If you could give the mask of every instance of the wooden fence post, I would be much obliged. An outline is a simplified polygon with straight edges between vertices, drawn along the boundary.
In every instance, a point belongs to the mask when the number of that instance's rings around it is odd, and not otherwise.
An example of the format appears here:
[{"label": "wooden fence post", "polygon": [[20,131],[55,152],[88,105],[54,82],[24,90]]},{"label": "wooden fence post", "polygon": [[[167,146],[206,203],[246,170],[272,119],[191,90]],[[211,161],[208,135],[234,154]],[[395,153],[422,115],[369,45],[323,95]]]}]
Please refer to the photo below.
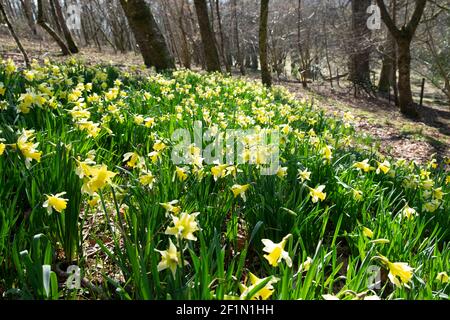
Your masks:
[{"label": "wooden fence post", "polygon": [[424,88],[425,84],[425,78],[423,78],[422,81],[421,88],[420,101],[420,105],[422,108],[423,104]]}]

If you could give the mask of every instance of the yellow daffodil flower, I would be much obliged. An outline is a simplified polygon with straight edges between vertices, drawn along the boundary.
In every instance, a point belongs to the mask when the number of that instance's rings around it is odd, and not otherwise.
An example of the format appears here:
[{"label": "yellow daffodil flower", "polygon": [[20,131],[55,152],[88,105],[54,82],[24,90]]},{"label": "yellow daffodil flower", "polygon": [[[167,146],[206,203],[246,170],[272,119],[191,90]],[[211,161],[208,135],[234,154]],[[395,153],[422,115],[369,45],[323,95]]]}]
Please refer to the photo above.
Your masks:
[{"label": "yellow daffodil flower", "polygon": [[90,158],[85,159],[87,160],[82,161],[76,160],[77,161],[76,174],[78,175],[80,179],[85,179],[83,178],[88,177],[92,174],[91,173],[92,166],[96,164],[94,160]]},{"label": "yellow daffodil flower", "polygon": [[372,230],[366,227],[363,227],[363,235],[367,237],[368,238],[372,239],[374,234]]},{"label": "yellow daffodil flower", "polygon": [[152,128],[155,124],[155,119],[150,117],[148,117],[144,119],[145,124],[144,122],[145,127],[150,128]]},{"label": "yellow daffodil flower", "polygon": [[35,72],[32,70],[24,70],[23,72],[25,79],[29,81],[33,81],[35,77]]},{"label": "yellow daffodil flower", "polygon": [[402,262],[397,262],[393,263],[389,261],[385,256],[381,256],[381,261],[388,267],[389,271],[388,277],[393,284],[398,287],[406,284],[412,280],[413,274],[413,268],[406,263]]},{"label": "yellow daffodil flower", "polygon": [[140,155],[134,152],[130,152],[125,154],[122,161],[124,162],[128,161],[127,164],[130,168],[135,168],[137,165],[140,159]]},{"label": "yellow daffodil flower", "polygon": [[442,187],[438,187],[440,188],[433,189],[433,192],[432,193],[434,198],[438,200],[442,200],[444,195],[446,194],[442,192]]},{"label": "yellow daffodil flower", "polygon": [[407,205],[402,209],[402,216],[408,219],[411,219],[418,215],[417,211],[413,208],[412,208]]},{"label": "yellow daffodil flower", "polygon": [[438,164],[436,159],[432,159],[429,164],[430,167],[434,169],[436,169],[438,166]]},{"label": "yellow daffodil flower", "polygon": [[157,151],[153,151],[149,153],[148,156],[151,159],[152,163],[156,164],[161,157],[160,152]]},{"label": "yellow daffodil flower", "polygon": [[153,150],[157,152],[161,152],[163,150],[168,146],[162,142],[163,141],[157,140],[153,146]]},{"label": "yellow daffodil flower", "polygon": [[211,172],[215,181],[216,181],[220,178],[225,176],[226,174],[226,168],[229,166],[226,164],[220,164],[222,165],[217,165],[211,168]]},{"label": "yellow daffodil flower", "polygon": [[325,193],[322,191],[326,188],[325,187],[324,185],[321,185],[314,189],[315,188],[312,188],[308,187],[310,191],[310,196],[312,197],[312,201],[313,203],[317,203],[320,199],[320,201],[324,201],[326,197],[326,193]]},{"label": "yellow daffodil flower", "polygon": [[299,272],[305,272],[309,271],[310,268],[313,262],[312,258],[311,257],[307,257],[307,259],[301,264],[299,268]]},{"label": "yellow daffodil flower", "polygon": [[288,239],[293,235],[289,234],[284,237],[280,243],[275,243],[268,239],[262,239],[262,243],[264,244],[263,252],[269,253],[263,256],[268,260],[270,265],[277,267],[283,258],[288,266],[288,267],[292,267],[292,261],[287,251],[283,251]]},{"label": "yellow daffodil flower", "polygon": [[97,195],[99,194],[94,193],[93,197],[88,201],[89,206],[92,207],[96,207],[100,200],[100,197]]},{"label": "yellow daffodil flower", "polygon": [[166,269],[170,269],[174,278],[175,278],[176,272],[178,266],[181,266],[181,254],[173,243],[170,238],[169,241],[169,248],[166,250],[162,251],[155,249],[155,251],[159,252],[161,255],[161,260],[158,265],[157,268],[158,272],[162,271]]},{"label": "yellow daffodil flower", "polygon": [[52,213],[53,209],[60,213],[66,209],[68,200],[60,197],[66,194],[66,192],[62,192],[55,195],[51,194],[52,195],[46,195],[47,199],[43,204],[43,207],[47,209],[48,213]]},{"label": "yellow daffodil flower", "polygon": [[171,201],[166,203],[160,203],[160,204],[166,211],[166,213],[167,217],[169,213],[174,213],[172,214],[178,215],[181,211],[181,207],[179,206],[174,206],[180,201],[176,200]]},{"label": "yellow daffodil flower", "polygon": [[8,58],[8,59],[6,63],[5,70],[7,75],[11,75],[13,73],[17,70],[17,68],[14,62],[11,58]]},{"label": "yellow daffodil flower", "polygon": [[365,159],[364,161],[358,162],[353,165],[353,167],[357,168],[359,170],[366,172],[368,172],[374,169],[374,168],[370,166],[369,161],[369,159]]},{"label": "yellow daffodil flower", "polygon": [[181,182],[185,181],[188,177],[188,171],[184,168],[176,167],[176,175]]},{"label": "yellow daffodil flower", "polygon": [[34,160],[38,162],[40,162],[41,157],[42,153],[41,151],[37,151],[36,148],[38,147],[39,143],[35,143],[33,142],[34,138],[34,130],[23,130],[21,135],[19,137],[17,143],[17,145],[19,149],[22,153],[26,160],[25,161],[27,168],[29,168],[32,160]]},{"label": "yellow daffodil flower", "polygon": [[74,107],[72,110],[68,111],[72,118],[76,120],[81,119],[87,119],[90,117],[91,113],[87,110],[83,109],[79,107]]},{"label": "yellow daffodil flower", "polygon": [[82,119],[76,123],[76,125],[80,130],[85,131],[88,133],[88,137],[91,137],[96,138],[100,132],[101,130],[98,123],[95,123],[91,121],[87,121],[86,119]]},{"label": "yellow daffodil flower", "polygon": [[89,169],[89,174],[90,178],[83,184],[82,189],[83,192],[92,195],[96,192],[101,189],[107,185],[112,183],[111,179],[116,176],[116,173],[109,171],[106,165],[102,165],[98,167],[93,167]]},{"label": "yellow daffodil flower", "polygon": [[437,275],[436,280],[437,280],[441,282],[442,283],[449,283],[450,279],[449,280],[449,275],[445,272],[441,272]]},{"label": "yellow daffodil flower", "polygon": [[144,121],[144,117],[141,115],[135,115],[133,121],[134,119],[134,123],[138,125],[141,125]]},{"label": "yellow daffodil flower", "polygon": [[288,168],[286,167],[280,167],[277,171],[276,175],[280,178],[282,179],[286,177],[287,176],[287,172]]},{"label": "yellow daffodil flower", "polygon": [[304,170],[300,170],[299,168],[298,173],[298,179],[302,181],[300,182],[303,182],[307,180],[309,181],[310,180],[311,172],[306,169]]},{"label": "yellow daffodil flower", "polygon": [[268,278],[259,279],[257,276],[250,272],[249,273],[249,279],[251,284],[248,288],[245,284],[240,284],[240,288],[241,294],[240,299],[262,300],[266,300],[270,298],[274,291],[273,284],[278,282],[278,278],[272,277],[264,287],[257,292],[251,297],[248,297],[248,294],[257,286],[262,282],[267,280]]},{"label": "yellow daffodil flower", "polygon": [[433,200],[424,204],[422,209],[425,211],[432,213],[436,211],[440,204],[440,202],[436,200]]},{"label": "yellow daffodil flower", "polygon": [[185,239],[195,241],[197,240],[193,233],[200,230],[197,222],[196,217],[201,213],[197,212],[190,214],[183,212],[178,216],[172,215],[173,226],[166,229],[165,234],[172,235]]},{"label": "yellow daffodil flower", "polygon": [[235,179],[236,177],[238,172],[242,172],[243,171],[236,166],[229,166],[226,168],[226,172],[225,176],[232,175]]},{"label": "yellow daffodil flower", "polygon": [[434,185],[434,181],[430,179],[426,179],[422,181],[422,187],[426,190],[430,190],[432,189]]},{"label": "yellow daffodil flower", "polygon": [[322,151],[321,152],[324,160],[328,162],[330,162],[332,159],[332,147],[327,145],[322,149]]},{"label": "yellow daffodil flower", "polygon": [[245,192],[249,189],[250,185],[251,184],[242,185],[236,184],[231,187],[231,191],[233,192],[235,198],[237,198],[239,195],[244,201],[244,202],[246,201],[246,197]]},{"label": "yellow daffodil flower", "polygon": [[152,172],[148,170],[143,170],[140,175],[139,178],[140,183],[145,186],[148,186],[151,190],[153,187],[154,182],[155,184],[156,179]]},{"label": "yellow daffodil flower", "polygon": [[361,201],[363,197],[363,192],[359,190],[354,189],[352,190],[353,196],[353,198],[357,201]]},{"label": "yellow daffodil flower", "polygon": [[382,172],[385,174],[387,174],[389,172],[390,168],[390,163],[386,160],[382,162],[383,163],[378,162],[378,168],[376,169],[376,173],[379,174]]}]

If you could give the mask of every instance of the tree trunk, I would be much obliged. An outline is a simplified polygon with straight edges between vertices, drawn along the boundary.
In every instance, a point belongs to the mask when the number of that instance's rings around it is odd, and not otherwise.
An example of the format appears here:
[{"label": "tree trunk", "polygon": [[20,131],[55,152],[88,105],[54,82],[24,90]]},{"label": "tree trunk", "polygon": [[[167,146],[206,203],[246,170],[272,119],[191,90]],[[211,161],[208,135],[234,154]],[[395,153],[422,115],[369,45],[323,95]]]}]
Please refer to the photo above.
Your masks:
[{"label": "tree trunk", "polygon": [[407,116],[415,118],[419,116],[413,100],[410,81],[411,67],[411,57],[410,48],[412,40],[422,17],[427,1],[428,0],[415,0],[415,8],[410,21],[400,29],[396,26],[395,22],[388,13],[384,0],[377,0],[377,3],[380,9],[382,19],[388,28],[391,34],[395,39],[397,46],[397,63],[399,76],[398,79],[398,83],[399,103],[401,112]]},{"label": "tree trunk", "polygon": [[[380,78],[378,86],[378,91],[381,95],[389,97],[391,86],[394,90],[395,105],[398,105],[397,79],[396,75],[397,71],[396,58],[396,43],[395,39],[392,34],[391,35],[388,30],[386,45],[386,48],[384,48],[383,53],[382,69],[380,74]],[[397,20],[397,0],[392,0],[391,3],[392,18],[394,25]]]},{"label": "tree trunk", "polygon": [[[186,6],[188,20],[186,25],[187,29],[187,33],[190,41],[193,45],[193,60],[195,65],[201,65],[203,69],[206,69],[203,47],[201,41],[197,39],[198,27],[198,23],[196,23],[190,4]],[[182,0],[180,1],[186,1]]]},{"label": "tree trunk", "polygon": [[410,40],[406,38],[401,38],[397,40],[398,52],[398,81],[399,99],[400,109],[402,113],[415,117],[418,115],[415,106],[412,96],[411,83],[410,79],[411,69],[410,64],[411,66]]},{"label": "tree trunk", "polygon": [[267,31],[269,8],[269,0],[261,0],[260,15],[259,35],[259,39],[260,61],[261,65],[262,83],[269,88],[272,84],[272,79],[268,64],[267,35]]},{"label": "tree trunk", "polygon": [[311,62],[310,57],[310,51],[309,46],[310,42],[309,31],[305,42],[305,46],[302,45],[302,41],[301,24],[303,19],[302,16],[302,0],[298,0],[297,13],[297,45],[299,53],[299,65],[300,79],[303,88],[307,88],[307,80],[310,75],[310,66]]},{"label": "tree trunk", "polygon": [[[57,16],[56,9],[52,0],[48,0],[50,7],[51,20],[53,20],[54,24],[54,28],[55,27],[58,34],[62,34],[62,29]],[[51,26],[51,21],[49,22]]]},{"label": "tree trunk", "polygon": [[245,76],[245,68],[243,56],[241,51],[239,35],[238,19],[237,12],[237,0],[233,0],[232,5],[232,10],[234,23],[233,27],[234,31],[234,37],[236,46],[237,54],[237,61],[240,69],[240,73]]},{"label": "tree trunk", "polygon": [[177,17],[177,21],[181,32],[182,59],[182,63],[184,68],[189,69],[191,68],[191,57],[188,40],[187,39],[187,34],[186,29],[184,23],[185,9],[184,11],[185,1],[181,0],[181,8],[178,7],[178,4],[176,0],[175,4],[177,13],[176,12]]},{"label": "tree trunk", "polygon": [[3,16],[8,28],[24,58],[25,63],[28,69],[30,66],[30,62],[28,56],[17,35],[6,13],[2,0],[0,0],[0,11]]},{"label": "tree trunk", "polygon": [[124,11],[137,43],[138,44],[146,66],[149,67],[155,67],[157,71],[168,69],[174,69],[175,67],[174,59],[170,53],[163,35],[160,30],[150,8],[144,0],[119,0]]},{"label": "tree trunk", "polygon": [[368,40],[370,36],[370,31],[367,27],[367,16],[366,9],[371,5],[371,0],[352,0],[352,27],[353,35],[351,48],[352,52],[350,56],[351,62],[350,79],[357,87],[361,87],[367,90],[370,86],[370,53]]},{"label": "tree trunk", "polygon": [[87,18],[86,20],[87,15],[85,12],[85,6],[82,6],[81,11],[82,11],[82,15],[80,18],[81,25],[81,29],[85,45],[89,47],[91,45],[90,40],[91,40],[90,35],[89,29],[88,31],[88,27]]},{"label": "tree trunk", "polygon": [[38,17],[37,21],[40,26],[52,37],[59,46],[61,49],[63,55],[67,55],[71,54],[69,49],[62,38],[56,33],[46,21],[44,17],[44,14],[42,0],[38,0]]},{"label": "tree trunk", "polygon": [[33,35],[36,36],[38,35],[36,25],[33,16],[32,5],[30,0],[21,0],[21,4],[23,8],[25,15],[27,19],[28,24],[31,30]]},{"label": "tree trunk", "polygon": [[[163,12],[162,22],[164,27],[164,30],[167,32],[168,36],[168,46],[169,50],[172,55],[173,56],[177,58],[180,65],[182,64],[182,59],[178,49],[178,46],[176,44],[176,40],[173,32],[171,26],[167,12],[167,10],[162,10]],[[167,2],[163,2],[163,4],[165,3]]]},{"label": "tree trunk", "polygon": [[74,54],[79,52],[79,50],[68,27],[67,26],[62,10],[59,0],[51,0],[54,6],[57,18],[60,26],[61,26],[62,32],[66,40],[69,49],[71,53],[75,53]]},{"label": "tree trunk", "polygon": [[258,54],[257,49],[256,49],[254,44],[252,42],[251,47],[251,53],[250,58],[251,60],[250,67],[253,71],[257,71],[258,67],[258,62],[259,64],[258,58]]},{"label": "tree trunk", "polygon": [[207,5],[206,0],[194,0],[195,7],[202,40],[204,55],[205,55],[206,69],[208,72],[221,71],[220,61],[217,49],[214,38],[215,36],[212,30],[209,18]]},{"label": "tree trunk", "polygon": [[380,78],[378,86],[378,92],[384,96],[388,96],[391,88],[394,82],[393,81],[395,58],[395,39],[390,35],[388,35],[388,39],[386,43],[386,47],[384,49],[383,56],[381,73],[380,74]]},{"label": "tree trunk", "polygon": [[216,0],[215,3],[216,11],[218,22],[219,31],[220,39],[220,45],[222,58],[226,69],[227,73],[231,73],[231,66],[228,59],[227,60],[227,55],[225,47],[225,41],[223,31],[221,16],[220,11],[220,0]]},{"label": "tree trunk", "polygon": [[449,106],[450,104],[450,81],[447,79],[445,82],[445,86],[443,91],[445,94],[448,100]]},{"label": "tree trunk", "polygon": [[327,65],[329,74],[329,79],[331,88],[333,88],[334,87],[333,82],[333,77],[330,59],[329,50],[328,38],[327,29],[327,25],[325,17],[327,13],[328,9],[326,3],[325,6],[325,11],[323,19],[322,27],[322,31],[324,35],[325,54],[326,60]]}]

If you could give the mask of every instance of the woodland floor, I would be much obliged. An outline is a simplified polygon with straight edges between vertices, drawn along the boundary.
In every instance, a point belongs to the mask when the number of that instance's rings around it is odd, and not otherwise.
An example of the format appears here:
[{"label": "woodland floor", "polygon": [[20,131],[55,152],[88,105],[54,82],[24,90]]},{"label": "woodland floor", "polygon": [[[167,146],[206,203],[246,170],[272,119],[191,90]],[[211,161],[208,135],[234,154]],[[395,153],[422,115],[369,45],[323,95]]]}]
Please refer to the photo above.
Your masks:
[{"label": "woodland floor", "polygon": [[[291,80],[274,79],[275,84],[283,86],[296,95],[300,99],[307,99],[311,101],[317,106],[323,109],[325,113],[332,114],[336,111],[349,111],[356,116],[356,128],[357,132],[371,136],[379,146],[381,153],[395,157],[410,160],[414,160],[420,163],[427,161],[434,153],[438,159],[450,156],[450,106],[435,98],[437,90],[427,86],[425,92],[424,106],[419,108],[420,118],[417,122],[404,117],[394,105],[386,100],[360,96],[356,97],[343,80],[340,86],[330,87],[330,85],[317,82],[311,84],[305,90],[299,82]],[[115,53],[110,50],[106,50],[101,52],[94,48],[84,48],[81,53],[74,56],[90,64],[101,63],[110,63],[119,67],[124,67],[143,63],[139,54],[131,53]],[[57,60],[66,58],[59,56],[57,48],[42,41],[24,41],[24,45],[31,58],[41,60],[48,58]],[[0,35],[0,55],[3,59],[12,58],[18,63],[23,63],[23,59],[15,44],[10,37]],[[250,79],[259,79],[259,75],[255,72],[245,76]],[[412,90],[417,94],[417,83]]]}]

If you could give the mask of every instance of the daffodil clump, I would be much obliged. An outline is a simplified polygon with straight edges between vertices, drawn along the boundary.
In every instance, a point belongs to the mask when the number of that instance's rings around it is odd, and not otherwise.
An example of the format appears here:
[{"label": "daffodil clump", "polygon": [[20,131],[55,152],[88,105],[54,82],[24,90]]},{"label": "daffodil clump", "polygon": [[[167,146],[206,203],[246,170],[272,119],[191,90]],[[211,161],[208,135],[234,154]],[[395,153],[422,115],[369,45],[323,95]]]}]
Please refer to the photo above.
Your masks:
[{"label": "daffodil clump", "polygon": [[[434,158],[423,164],[379,155],[376,144],[367,145],[353,130],[354,115],[337,111],[334,117],[328,117],[306,100],[299,100],[282,87],[268,89],[260,84],[215,73],[206,75],[187,70],[158,74],[136,66],[120,70],[112,65],[88,66],[71,58],[64,63],[33,62],[30,69],[23,69],[10,60],[0,62],[0,290],[6,299],[17,293],[22,298],[59,298],[176,299],[448,299],[450,263],[450,159]],[[65,265],[76,263],[93,286],[79,289],[54,287],[48,296],[35,270],[61,262]],[[230,141],[230,132],[244,132],[237,141]],[[276,155],[274,170],[268,170],[268,162]],[[264,136],[274,131],[278,136],[264,141]]]}]

